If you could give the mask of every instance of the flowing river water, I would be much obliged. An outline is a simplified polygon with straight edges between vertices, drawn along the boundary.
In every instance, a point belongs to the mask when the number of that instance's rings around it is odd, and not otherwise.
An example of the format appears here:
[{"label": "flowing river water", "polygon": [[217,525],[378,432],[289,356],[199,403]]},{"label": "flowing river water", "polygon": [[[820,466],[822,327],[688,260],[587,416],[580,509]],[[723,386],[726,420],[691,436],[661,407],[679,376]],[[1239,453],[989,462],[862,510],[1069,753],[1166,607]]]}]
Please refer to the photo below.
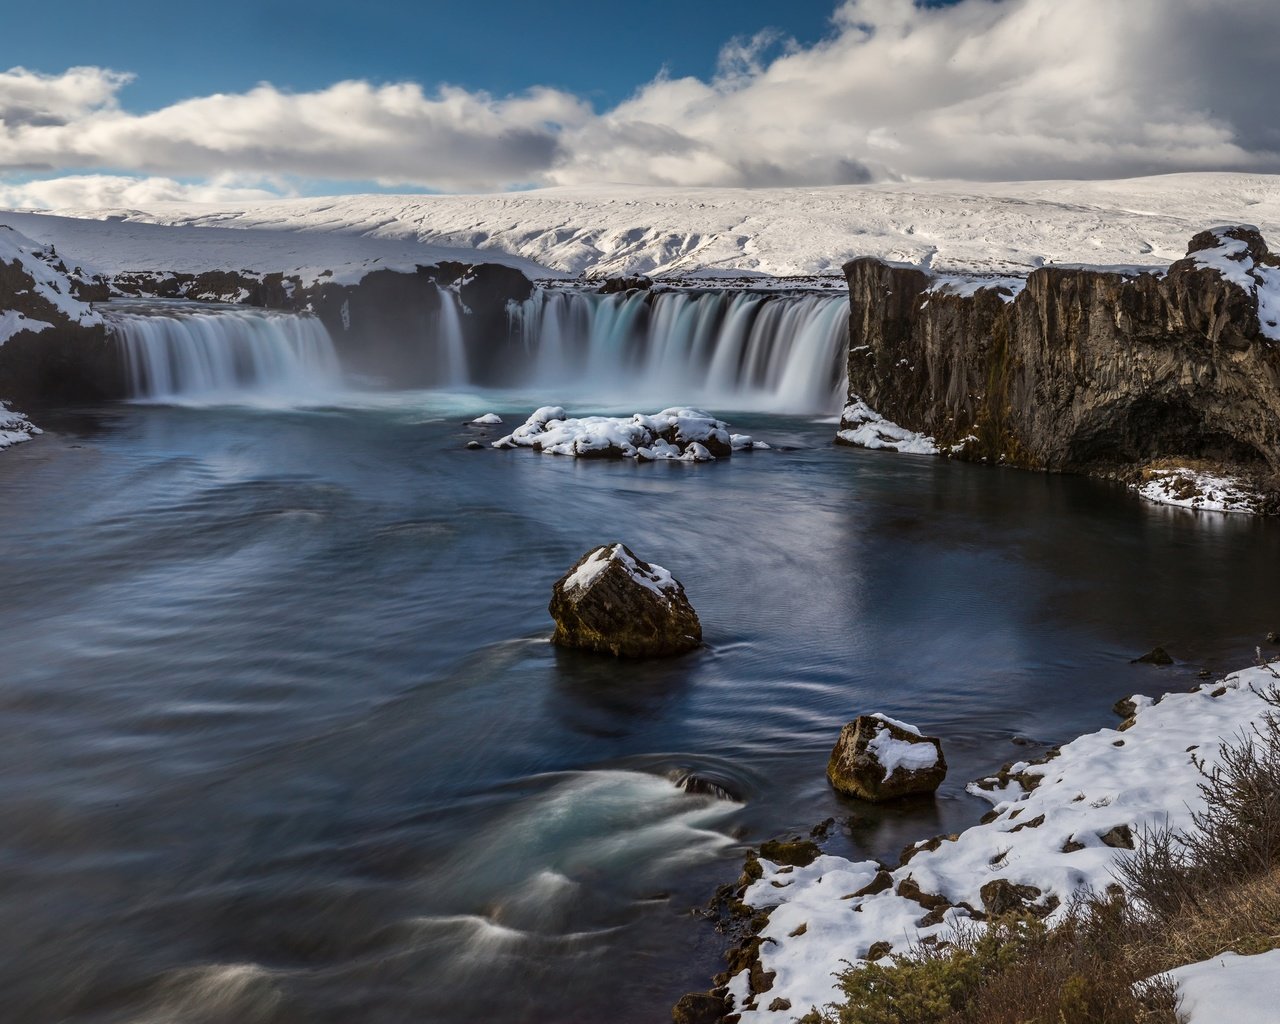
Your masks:
[{"label": "flowing river water", "polygon": [[[1271,593],[1280,535],[1272,522],[1149,506],[1116,485],[834,447],[830,418],[736,411],[729,396],[712,411],[775,447],[703,465],[576,461],[522,451],[466,450],[466,440],[498,436],[462,421],[494,409],[511,424],[559,393],[341,392],[318,399],[209,395],[188,404],[128,404],[42,418],[52,433],[0,456],[0,859],[0,973],[7,1019],[38,1022],[539,1022],[639,1024],[669,1019],[669,1005],[719,970],[720,937],[692,912],[737,871],[745,846],[835,817],[832,851],[889,858],[908,841],[972,824],[986,807],[963,792],[968,779],[1108,723],[1117,696],[1191,686],[1198,667],[1236,668],[1275,621]],[[676,660],[622,663],[551,647],[550,585],[589,547],[615,539],[675,572],[703,619],[706,647]],[[827,755],[843,722],[879,710],[942,736],[952,771],[937,800],[878,810],[833,795],[823,778]],[[670,780],[689,769],[723,783],[738,801],[688,794]],[[1169,669],[1129,663],[1157,642],[1183,660]]]}]

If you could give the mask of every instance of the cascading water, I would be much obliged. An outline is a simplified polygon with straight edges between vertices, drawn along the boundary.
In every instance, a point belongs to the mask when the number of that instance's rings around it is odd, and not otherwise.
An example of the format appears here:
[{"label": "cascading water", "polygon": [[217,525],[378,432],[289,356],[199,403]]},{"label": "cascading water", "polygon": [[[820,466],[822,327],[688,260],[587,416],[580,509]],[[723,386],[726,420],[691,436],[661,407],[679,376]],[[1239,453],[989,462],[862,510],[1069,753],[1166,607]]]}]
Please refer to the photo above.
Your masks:
[{"label": "cascading water", "polygon": [[341,386],[339,362],[328,332],[316,317],[261,309],[186,302],[125,301],[111,302],[103,311],[123,350],[131,397],[142,399],[167,400],[250,393],[309,398]]},{"label": "cascading water", "polygon": [[842,296],[784,294],[743,291],[634,291],[607,295],[568,288],[542,288],[511,308],[513,327],[523,342],[530,382],[552,388],[581,388],[603,396],[651,397],[661,401],[698,401],[722,407],[750,407],[782,412],[826,412],[840,408],[844,397],[848,301]]}]

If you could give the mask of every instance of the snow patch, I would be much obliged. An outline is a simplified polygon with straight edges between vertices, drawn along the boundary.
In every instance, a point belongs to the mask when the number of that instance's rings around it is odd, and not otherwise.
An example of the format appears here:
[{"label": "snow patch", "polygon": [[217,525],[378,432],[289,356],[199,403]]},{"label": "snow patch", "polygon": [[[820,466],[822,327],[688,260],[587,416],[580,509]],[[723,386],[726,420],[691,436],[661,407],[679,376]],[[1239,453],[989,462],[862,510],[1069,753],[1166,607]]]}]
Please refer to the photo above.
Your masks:
[{"label": "snow patch", "polygon": [[24,313],[10,310],[0,312],[0,346],[19,332],[26,331],[33,333],[39,333],[54,326],[49,322],[27,318]]},{"label": "snow patch", "polygon": [[873,753],[876,759],[884,769],[886,777],[890,776],[900,767],[910,771],[917,771],[932,768],[937,764],[937,748],[931,743],[917,743],[896,739],[888,728],[880,728],[866,746]]},{"label": "snow patch", "polygon": [[593,552],[565,582],[565,590],[586,589],[613,563],[620,563],[631,579],[662,597],[667,597],[669,591],[679,590],[679,585],[670,572],[663,567],[649,562],[647,571],[630,555],[621,543],[608,547],[602,547]]},{"label": "snow patch", "polygon": [[1258,510],[1258,495],[1243,482],[1237,478],[1183,466],[1146,470],[1144,483],[1132,485],[1143,499],[1156,503],[1207,511],[1253,513]]},{"label": "snow patch", "polygon": [[942,294],[966,298],[970,298],[983,290],[995,290],[1004,303],[1010,303],[1026,288],[1026,278],[1022,276],[981,276],[937,275],[925,290],[925,294]]},{"label": "snow patch", "polygon": [[15,444],[30,440],[32,436],[43,432],[31,422],[22,413],[10,410],[4,402],[0,400],[0,451]]},{"label": "snow patch", "polygon": [[889,421],[868,406],[860,397],[844,407],[841,419],[841,428],[837,433],[837,438],[845,444],[870,449],[891,449],[905,454],[936,455],[941,452],[932,437],[908,430]]},{"label": "snow patch", "polygon": [[500,424],[504,421],[498,414],[490,412],[474,418],[471,422],[475,424],[484,425],[495,425]]},{"label": "snow patch", "polygon": [[1258,955],[1243,956],[1230,951],[1204,961],[1172,970],[1166,974],[1175,984],[1181,1000],[1180,1009],[1187,1017],[1187,1024],[1220,1024],[1228,1021],[1252,1024],[1280,1024],[1280,1009],[1275,996],[1280,989],[1280,950],[1272,950]]}]

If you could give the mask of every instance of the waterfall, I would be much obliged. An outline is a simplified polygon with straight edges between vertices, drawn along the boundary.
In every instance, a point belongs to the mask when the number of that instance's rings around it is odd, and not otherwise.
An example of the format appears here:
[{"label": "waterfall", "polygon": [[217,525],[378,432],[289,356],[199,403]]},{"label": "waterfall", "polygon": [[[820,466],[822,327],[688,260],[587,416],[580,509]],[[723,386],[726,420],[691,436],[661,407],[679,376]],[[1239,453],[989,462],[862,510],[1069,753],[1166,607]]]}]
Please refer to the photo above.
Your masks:
[{"label": "waterfall", "polygon": [[526,382],[550,389],[580,389],[600,397],[643,397],[665,402],[700,402],[722,408],[749,407],[782,412],[828,412],[840,409],[844,396],[848,304],[845,296],[683,290],[602,294],[569,288],[538,288],[526,301],[511,306],[512,327],[523,344]]},{"label": "waterfall", "polygon": [[316,317],[260,309],[184,302],[122,302],[111,303],[103,310],[111,329],[123,350],[131,397],[155,400],[248,393],[307,398],[334,389],[342,382],[337,356],[327,331]]},{"label": "waterfall", "polygon": [[461,301],[456,291],[437,286],[441,303],[439,318],[439,335],[444,357],[444,383],[452,386],[465,385],[469,377],[465,342],[462,324]]}]

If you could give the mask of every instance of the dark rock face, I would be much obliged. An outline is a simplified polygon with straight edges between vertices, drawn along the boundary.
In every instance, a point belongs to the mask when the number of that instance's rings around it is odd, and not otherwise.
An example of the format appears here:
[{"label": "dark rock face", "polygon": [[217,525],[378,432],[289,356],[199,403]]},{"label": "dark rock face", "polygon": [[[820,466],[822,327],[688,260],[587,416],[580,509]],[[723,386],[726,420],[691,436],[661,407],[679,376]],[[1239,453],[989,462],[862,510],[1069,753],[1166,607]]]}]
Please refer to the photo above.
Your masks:
[{"label": "dark rock face", "polygon": [[895,424],[931,435],[961,458],[1050,470],[1126,476],[1153,459],[1176,456],[1221,462],[1254,476],[1273,477],[1280,471],[1280,345],[1262,334],[1254,276],[1230,280],[1204,260],[1207,251],[1224,253],[1243,270],[1277,265],[1255,229],[1235,228],[1203,232],[1192,240],[1190,253],[1162,276],[1052,267],[1032,271],[1019,295],[992,286],[967,296],[929,290],[932,279],[919,269],[889,266],[869,257],[845,264],[850,293],[849,390]]},{"label": "dark rock face", "polygon": [[676,655],[700,646],[702,635],[700,623],[679,582],[664,569],[641,560],[623,544],[598,547],[587,553],[555,584],[549,610],[557,624],[552,643],[620,657],[648,657]]},{"label": "dark rock face", "polygon": [[828,779],[836,790],[847,795],[875,802],[934,792],[945,778],[947,768],[940,741],[935,738],[918,735],[893,722],[874,716],[862,716],[844,726],[832,752],[827,771]]},{"label": "dark rock face", "polygon": [[[25,407],[36,407],[45,402],[88,401],[123,397],[126,391],[124,367],[118,352],[108,344],[106,330],[100,325],[86,326],[69,318],[61,309],[38,292],[34,278],[16,258],[11,262],[0,261],[0,311],[10,311],[51,327],[34,330],[19,330],[0,345],[0,398]],[[60,262],[54,268],[64,275],[65,293],[87,303],[100,297],[104,286],[99,282],[82,282]]]}]

